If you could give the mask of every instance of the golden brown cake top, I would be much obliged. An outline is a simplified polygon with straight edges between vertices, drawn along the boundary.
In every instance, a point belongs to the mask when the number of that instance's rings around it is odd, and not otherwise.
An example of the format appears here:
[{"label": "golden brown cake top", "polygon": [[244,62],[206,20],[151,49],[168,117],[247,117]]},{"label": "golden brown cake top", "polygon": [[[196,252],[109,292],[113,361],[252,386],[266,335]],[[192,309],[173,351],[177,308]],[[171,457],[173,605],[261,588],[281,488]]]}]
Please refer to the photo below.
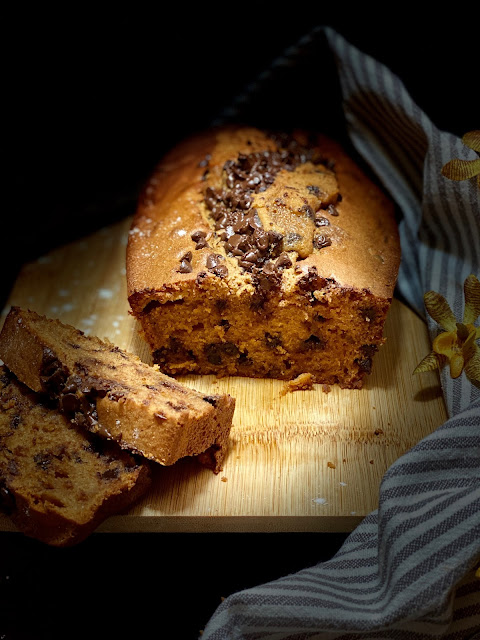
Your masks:
[{"label": "golden brown cake top", "polygon": [[127,251],[128,294],[134,311],[140,311],[149,292],[159,291],[174,296],[181,283],[194,283],[199,274],[211,272],[231,288],[247,287],[255,275],[281,270],[283,289],[293,288],[312,266],[326,279],[344,287],[370,291],[374,295],[388,299],[392,297],[400,259],[399,239],[391,202],[335,142],[322,135],[310,136],[300,132],[290,136],[269,134],[253,128],[228,126],[202,133],[182,142],[163,158],[145,189],[131,228]]}]

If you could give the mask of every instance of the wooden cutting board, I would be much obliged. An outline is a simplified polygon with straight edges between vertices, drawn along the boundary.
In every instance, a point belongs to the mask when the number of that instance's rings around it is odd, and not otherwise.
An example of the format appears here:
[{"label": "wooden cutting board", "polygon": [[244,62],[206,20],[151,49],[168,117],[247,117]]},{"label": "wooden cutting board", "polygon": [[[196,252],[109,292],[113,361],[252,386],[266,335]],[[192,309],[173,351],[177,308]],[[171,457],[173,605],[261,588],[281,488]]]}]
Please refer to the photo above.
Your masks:
[{"label": "wooden cutting board", "polygon": [[[229,393],[237,399],[229,453],[222,473],[216,475],[187,458],[170,467],[156,466],[153,488],[134,508],[124,514],[109,518],[98,531],[352,531],[366,514],[377,508],[380,481],[387,468],[407,450],[445,421],[446,413],[437,372],[413,376],[413,368],[430,350],[426,324],[402,303],[394,299],[385,328],[386,344],[375,357],[373,371],[363,390],[342,390],[334,387],[326,394],[319,384],[312,390],[281,394],[284,385],[282,381],[239,378],[217,379],[213,376],[188,376],[179,379],[203,393]],[[0,321],[1,325],[11,305],[25,307],[75,326],[88,334],[104,337],[150,362],[149,349],[139,336],[136,322],[129,314],[126,294],[125,251],[131,219],[126,220],[52,252],[22,268]],[[0,516],[0,530],[16,530],[7,517]]]}]

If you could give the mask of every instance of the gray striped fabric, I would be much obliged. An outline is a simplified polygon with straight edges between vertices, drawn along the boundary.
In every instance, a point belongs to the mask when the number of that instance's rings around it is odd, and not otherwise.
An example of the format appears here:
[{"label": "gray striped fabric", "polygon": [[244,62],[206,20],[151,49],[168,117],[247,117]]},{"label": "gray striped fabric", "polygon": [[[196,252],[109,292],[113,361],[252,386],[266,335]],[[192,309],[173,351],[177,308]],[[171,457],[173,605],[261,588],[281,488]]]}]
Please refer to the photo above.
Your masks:
[{"label": "gray striped fabric", "polygon": [[[379,508],[364,519],[331,560],[263,585],[230,595],[217,609],[202,634],[202,640],[260,640],[349,639],[462,640],[480,637],[480,580],[473,575],[480,562],[480,392],[464,376],[454,380],[445,371],[440,376],[449,417],[447,422],[401,457],[385,474],[379,491]],[[470,159],[477,157],[454,136],[437,130],[427,116],[414,104],[401,81],[380,63],[356,49],[330,28],[317,28],[293,47],[254,83],[222,116],[234,120],[262,82],[267,81],[277,68],[293,67],[296,56],[316,38],[324,34],[335,58],[351,140],[402,210],[400,229],[403,256],[397,289],[412,308],[424,316],[423,293],[432,289],[445,295],[458,319],[463,316],[463,280],[471,273],[480,274],[480,216],[479,191],[474,181],[454,182],[440,176],[441,166],[454,157]],[[432,339],[439,328],[427,317]]]}]

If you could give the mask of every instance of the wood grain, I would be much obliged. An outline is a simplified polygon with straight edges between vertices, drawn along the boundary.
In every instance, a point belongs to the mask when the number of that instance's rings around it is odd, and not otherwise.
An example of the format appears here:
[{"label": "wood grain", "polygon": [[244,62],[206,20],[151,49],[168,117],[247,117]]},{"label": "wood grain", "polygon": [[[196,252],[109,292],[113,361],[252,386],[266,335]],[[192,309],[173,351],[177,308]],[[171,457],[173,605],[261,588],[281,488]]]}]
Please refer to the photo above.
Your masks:
[{"label": "wood grain", "polygon": [[[342,390],[334,387],[326,394],[318,384],[312,389],[282,395],[283,381],[240,378],[217,379],[213,376],[190,376],[180,378],[184,383],[205,393],[229,393],[237,399],[229,453],[222,473],[215,475],[188,458],[171,467],[156,467],[153,489],[129,512],[108,519],[98,531],[352,531],[362,518],[378,507],[378,491],[382,476],[390,465],[407,450],[445,421],[446,413],[437,372],[412,376],[414,367],[430,349],[426,325],[400,301],[394,300],[385,326],[386,344],[375,357],[373,371],[363,390]],[[130,218],[57,250],[22,268],[2,315],[1,323],[12,304],[25,307],[73,325],[89,334],[106,338],[150,363],[149,350],[139,335],[136,321],[130,316],[126,294],[125,254]],[[0,530],[16,530],[6,516],[0,516]]]}]

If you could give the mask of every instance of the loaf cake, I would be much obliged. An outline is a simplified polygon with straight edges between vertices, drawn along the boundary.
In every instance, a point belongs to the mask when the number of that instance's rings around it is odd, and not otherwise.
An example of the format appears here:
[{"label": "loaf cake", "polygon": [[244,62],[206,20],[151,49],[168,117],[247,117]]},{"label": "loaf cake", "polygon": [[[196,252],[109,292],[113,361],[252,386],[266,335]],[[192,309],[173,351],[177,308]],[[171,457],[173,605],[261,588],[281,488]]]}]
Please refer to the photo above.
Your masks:
[{"label": "loaf cake", "polygon": [[92,533],[105,518],[132,505],[150,486],[150,472],[148,463],[122,450],[113,442],[109,442],[84,431],[51,406],[45,397],[35,393],[19,382],[3,365],[0,369],[0,508],[8,513],[21,531],[48,544],[56,546],[68,546],[78,543]]},{"label": "loaf cake", "polygon": [[169,465],[186,456],[197,456],[199,461],[217,473],[221,470],[228,443],[235,403],[234,399],[227,395],[203,395],[180,384],[138,358],[110,343],[91,336],[86,336],[79,330],[31,311],[12,307],[5,321],[0,337],[0,358],[19,380],[35,392],[47,394],[73,423],[101,437],[114,441],[122,448],[164,465]]},{"label": "loaf cake", "polygon": [[303,133],[277,134],[241,126],[227,126],[198,134],[178,144],[160,163],[142,193],[130,232],[127,250],[128,301],[157,364],[169,376],[192,373],[292,379],[303,373],[311,373],[315,382],[359,389],[371,369],[373,356],[383,342],[383,328],[395,287],[400,258],[399,238],[392,203],[335,142],[325,136]]}]

